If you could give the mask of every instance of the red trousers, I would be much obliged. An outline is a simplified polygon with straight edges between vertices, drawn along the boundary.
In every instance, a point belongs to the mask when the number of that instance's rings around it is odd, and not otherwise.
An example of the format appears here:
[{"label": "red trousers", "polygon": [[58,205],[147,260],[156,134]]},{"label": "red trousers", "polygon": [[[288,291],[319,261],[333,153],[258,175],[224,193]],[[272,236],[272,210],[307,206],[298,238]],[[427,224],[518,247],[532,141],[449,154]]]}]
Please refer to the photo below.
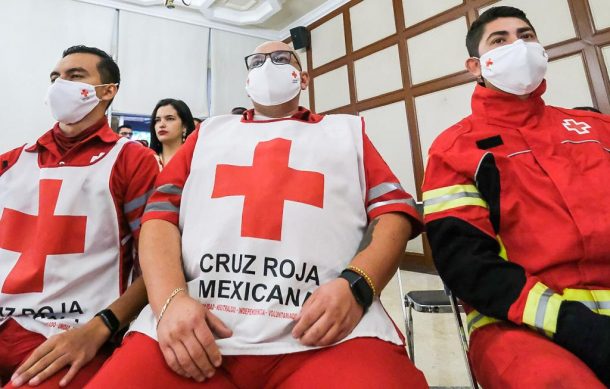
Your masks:
[{"label": "red trousers", "polygon": [[240,356],[223,356],[223,363],[212,378],[200,383],[177,375],[166,364],[157,342],[149,337],[140,333],[131,333],[94,378],[86,386],[91,389],[124,388],[179,388],[183,389],[196,388],[334,388],[428,388],[424,375],[410,362],[404,348],[375,338],[358,338],[327,348],[290,354],[257,356],[248,355]]},{"label": "red trousers", "polygon": [[[47,340],[43,335],[29,331],[20,326],[16,321],[9,319],[0,326],[0,386],[5,385],[4,388],[15,389],[9,382],[11,377],[14,372],[40,344]],[[82,388],[96,373],[110,355],[111,350],[102,349],[95,358],[82,368],[66,388],[73,389]],[[44,389],[51,388],[59,388],[59,382],[68,371],[70,367],[66,367],[35,387]],[[27,384],[20,388],[31,388]]]},{"label": "red trousers", "polygon": [[475,330],[471,337],[469,355],[477,380],[486,389],[536,388],[573,389],[577,388],[596,389],[605,387],[591,370],[576,356],[544,336],[528,328],[507,323],[494,323]]}]

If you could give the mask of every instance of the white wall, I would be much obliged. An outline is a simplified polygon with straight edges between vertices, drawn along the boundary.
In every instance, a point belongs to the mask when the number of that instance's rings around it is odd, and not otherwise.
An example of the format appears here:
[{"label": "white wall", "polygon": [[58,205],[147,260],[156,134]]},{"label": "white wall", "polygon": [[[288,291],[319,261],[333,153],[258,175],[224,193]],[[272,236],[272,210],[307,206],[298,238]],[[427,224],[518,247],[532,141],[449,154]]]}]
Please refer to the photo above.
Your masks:
[{"label": "white wall", "polygon": [[16,1],[3,1],[0,5],[0,73],[4,76],[0,93],[0,116],[3,120],[0,138],[0,153],[29,142],[33,142],[55,123],[44,101],[49,83],[49,74],[60,59],[64,49],[77,44],[97,47],[114,56],[118,53],[118,62],[122,78],[121,87],[112,108],[123,113],[149,115],[159,99],[170,97],[185,100],[195,116],[208,116],[207,85],[207,73],[209,38],[210,29],[151,16],[141,15],[106,7],[70,0],[20,0]]},{"label": "white wall", "polygon": [[124,11],[120,11],[119,20],[118,62],[122,75],[121,89],[118,94],[113,105],[113,111],[149,115],[159,100],[166,98],[182,99],[189,107],[195,117],[209,117],[207,93],[207,73],[209,30],[208,28],[161,18]]},{"label": "white wall", "polygon": [[263,39],[217,30],[212,30],[211,34],[210,45],[211,95],[211,116],[231,113],[232,108],[239,106],[249,108],[252,104],[245,90],[245,83],[247,76],[247,70],[245,64],[244,57],[252,53],[255,47],[263,43]]},{"label": "white wall", "polygon": [[0,131],[0,153],[8,150],[27,142],[32,142],[52,126],[54,122],[45,103],[47,89],[50,84],[49,75],[60,58],[64,49],[75,44],[83,44],[98,47],[110,53],[116,10],[67,0],[40,1],[28,0],[3,1],[0,7],[0,72],[3,76],[2,85],[0,89],[0,116],[2,120],[2,127]]}]

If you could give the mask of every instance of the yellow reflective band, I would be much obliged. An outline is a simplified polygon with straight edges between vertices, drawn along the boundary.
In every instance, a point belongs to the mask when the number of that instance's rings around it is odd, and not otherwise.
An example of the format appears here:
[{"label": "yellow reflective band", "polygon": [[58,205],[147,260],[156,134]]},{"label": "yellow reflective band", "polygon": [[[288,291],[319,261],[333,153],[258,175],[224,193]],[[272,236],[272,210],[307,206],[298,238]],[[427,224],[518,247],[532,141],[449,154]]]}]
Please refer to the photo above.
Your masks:
[{"label": "yellow reflective band", "polygon": [[610,302],[610,290],[596,290],[576,289],[566,288],[563,292],[563,298],[573,301],[580,301],[601,303],[605,303]]},{"label": "yellow reflective band", "polygon": [[498,242],[500,246],[500,251],[498,255],[505,260],[508,261],[508,257],[507,255],[506,248],[503,243],[499,235],[497,236],[496,237]]},{"label": "yellow reflective band", "polygon": [[466,185],[457,185],[449,186],[431,190],[424,192],[422,198],[424,201],[448,195],[451,195],[460,193],[469,192],[478,193],[478,189],[473,185],[468,184]]},{"label": "yellow reflective band", "polygon": [[583,304],[593,311],[605,315],[610,315],[610,290],[596,290],[576,289],[566,288],[563,292],[563,298],[572,301],[577,301]]},{"label": "yellow reflective band", "polygon": [[523,323],[535,328],[542,330],[548,335],[553,335],[556,331],[557,319],[561,303],[564,299],[543,284],[539,282],[529,291],[523,315]]},{"label": "yellow reflective band", "polygon": [[[558,314],[559,306],[562,300],[577,301],[582,303],[595,312],[605,315],[610,316],[610,290],[595,290],[575,289],[565,288],[561,296],[557,294],[547,292],[546,311],[542,320],[542,328],[530,323],[536,323],[536,314],[540,309],[540,297],[549,289],[540,282],[530,292],[526,305],[526,309],[524,313],[523,322],[528,325],[537,328],[548,337],[552,337],[556,330],[556,323]],[[475,310],[474,310],[467,315],[468,332],[470,336],[474,330],[496,322],[501,322],[501,320],[486,316]],[[526,314],[530,317],[526,321]],[[554,324],[550,323],[554,320]]]},{"label": "yellow reflective band", "polygon": [[472,185],[454,185],[428,191],[423,193],[424,209],[424,214],[427,215],[433,213],[468,205],[475,206],[479,206],[484,208],[488,207],[486,202],[482,198],[476,186]]},{"label": "yellow reflective band", "polygon": [[606,302],[610,301],[610,290],[591,290],[591,292],[596,302]]},{"label": "yellow reflective band", "polygon": [[473,331],[484,326],[497,322],[501,322],[501,320],[484,315],[475,310],[474,310],[467,315],[467,324],[469,337]]}]

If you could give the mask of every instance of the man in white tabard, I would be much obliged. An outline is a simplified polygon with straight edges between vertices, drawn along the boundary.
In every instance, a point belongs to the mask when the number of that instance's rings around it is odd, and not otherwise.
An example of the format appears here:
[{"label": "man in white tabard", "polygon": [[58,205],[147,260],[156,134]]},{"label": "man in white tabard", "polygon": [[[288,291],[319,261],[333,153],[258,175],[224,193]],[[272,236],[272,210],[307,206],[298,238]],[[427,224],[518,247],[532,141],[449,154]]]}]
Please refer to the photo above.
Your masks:
[{"label": "man in white tabard", "polygon": [[406,193],[366,136],[362,118],[349,115],[318,115],[298,106],[300,91],[306,88],[310,77],[302,70],[296,53],[283,42],[266,42],[245,60],[249,72],[245,87],[255,107],[241,115],[214,116],[193,133],[160,176],[144,212],[141,241],[141,264],[150,302],[133,325],[120,348],[92,381],[89,387],[183,387],[350,387],[428,387],[422,373],[408,360],[403,339],[378,300],[381,291],[395,272],[408,240],[418,235],[422,227],[412,196]]},{"label": "man in white tabard", "polygon": [[134,246],[140,231],[140,218],[158,172],[158,167],[152,151],[113,132],[104,113],[119,89],[120,71],[111,56],[96,47],[74,46],[65,50],[62,57],[51,72],[47,103],[57,123],[34,142],[0,155],[0,387],[11,388],[27,384],[44,388],[82,388],[112,352],[108,342],[137,315],[146,302],[143,279],[131,280],[134,263]]}]

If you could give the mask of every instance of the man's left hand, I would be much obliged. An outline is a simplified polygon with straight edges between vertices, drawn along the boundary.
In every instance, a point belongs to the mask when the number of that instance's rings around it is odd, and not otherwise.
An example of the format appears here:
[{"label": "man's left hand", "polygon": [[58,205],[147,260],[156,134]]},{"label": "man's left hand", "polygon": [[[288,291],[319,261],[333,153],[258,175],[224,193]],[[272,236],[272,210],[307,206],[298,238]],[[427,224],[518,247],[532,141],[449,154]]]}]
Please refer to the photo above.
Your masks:
[{"label": "man's left hand", "polygon": [[70,364],[70,369],[60,381],[60,386],[66,386],[75,376],[79,370],[94,358],[100,348],[109,339],[110,331],[99,317],[95,317],[84,325],[53,336],[37,347],[27,360],[16,370],[11,379],[13,386],[20,386],[27,383],[31,386],[36,386]]},{"label": "man's left hand", "polygon": [[306,301],[296,319],[296,324],[291,334],[303,344],[309,346],[326,346],[338,342],[350,334],[362,318],[364,310],[356,301],[349,286],[348,281],[342,278],[338,278],[319,287]]}]

